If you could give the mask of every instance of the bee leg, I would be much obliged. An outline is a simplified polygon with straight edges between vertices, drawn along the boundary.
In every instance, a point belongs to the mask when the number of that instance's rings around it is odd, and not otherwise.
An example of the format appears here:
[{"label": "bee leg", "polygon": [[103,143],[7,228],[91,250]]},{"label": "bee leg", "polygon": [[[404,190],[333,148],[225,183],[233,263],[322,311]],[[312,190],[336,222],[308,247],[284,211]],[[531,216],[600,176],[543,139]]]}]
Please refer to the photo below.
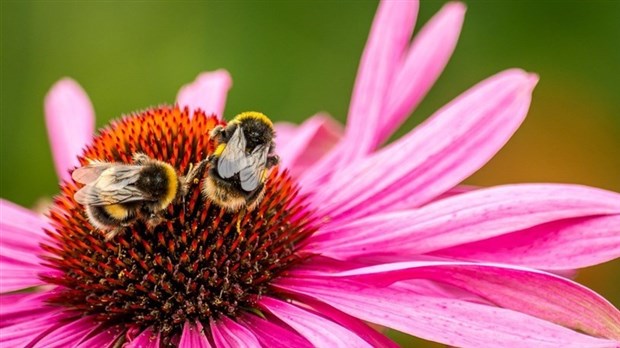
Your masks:
[{"label": "bee leg", "polygon": [[279,164],[280,163],[280,159],[278,155],[271,155],[267,157],[266,166],[267,168],[271,168],[274,166]]},{"label": "bee leg", "polygon": [[186,175],[180,178],[181,184],[181,196],[185,196],[189,191],[190,186],[193,185],[198,184],[200,180],[199,178],[201,173],[206,165],[208,160],[206,159],[201,161],[195,166],[192,164],[190,164],[190,167]]},{"label": "bee leg", "polygon": [[247,197],[246,201],[246,205],[244,209],[247,211],[253,211],[258,205],[263,198],[265,193],[264,187],[264,183],[261,183],[253,193],[251,193],[249,197]]},{"label": "bee leg", "polygon": [[126,228],[132,225],[133,219],[132,221],[128,221],[120,224],[119,226],[112,229],[106,233],[104,241],[105,239],[106,243],[112,239]]},{"label": "bee leg", "polygon": [[155,227],[156,227],[162,223],[165,219],[163,217],[161,213],[151,213],[148,217],[145,222],[148,230],[150,232],[154,231]]},{"label": "bee leg", "polygon": [[211,130],[210,135],[211,138],[218,138],[223,133],[224,129],[225,128],[221,125],[218,125]]},{"label": "bee leg", "polygon": [[114,238],[119,232],[121,232],[124,226],[122,227],[118,227],[111,230],[106,233],[104,241],[107,242]]},{"label": "bee leg", "polygon": [[244,218],[246,213],[246,209],[244,208],[242,208],[239,212],[236,225],[238,235],[239,234],[241,234],[241,223]]},{"label": "bee leg", "polygon": [[179,191],[176,197],[180,197],[185,211],[186,201],[186,197],[188,194],[192,185],[198,185],[200,182],[200,178],[203,171],[207,163],[207,159],[200,161],[195,167],[192,162],[186,175],[179,178]]}]

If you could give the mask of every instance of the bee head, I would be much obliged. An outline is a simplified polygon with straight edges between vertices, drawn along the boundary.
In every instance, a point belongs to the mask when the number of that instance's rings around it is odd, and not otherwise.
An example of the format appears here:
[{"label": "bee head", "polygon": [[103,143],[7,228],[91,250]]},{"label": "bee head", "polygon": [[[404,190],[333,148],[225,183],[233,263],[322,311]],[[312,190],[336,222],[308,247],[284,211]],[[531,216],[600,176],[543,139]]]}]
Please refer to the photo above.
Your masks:
[{"label": "bee head", "polygon": [[268,117],[261,113],[255,112],[246,112],[235,117],[234,122],[238,123],[241,128],[243,129],[247,144],[248,151],[254,149],[257,145],[266,144],[270,144],[273,140],[275,134],[272,122]]}]

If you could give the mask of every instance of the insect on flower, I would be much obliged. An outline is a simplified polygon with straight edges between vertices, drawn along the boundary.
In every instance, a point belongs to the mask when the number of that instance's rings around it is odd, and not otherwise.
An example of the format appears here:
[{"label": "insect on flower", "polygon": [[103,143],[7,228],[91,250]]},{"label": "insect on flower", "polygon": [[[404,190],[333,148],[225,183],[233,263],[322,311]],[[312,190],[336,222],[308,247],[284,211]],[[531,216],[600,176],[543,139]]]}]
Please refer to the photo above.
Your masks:
[{"label": "insect on flower", "polygon": [[[176,106],[161,106],[133,113],[110,123],[92,137],[94,121],[89,99],[76,82],[65,79],[56,84],[46,98],[46,109],[57,167],[63,182],[47,217],[0,199],[0,346],[13,347],[287,347],[393,347],[397,345],[366,322],[443,344],[460,347],[616,347],[620,346],[620,311],[597,293],[559,274],[619,258],[620,194],[586,186],[561,184],[515,184],[473,189],[456,186],[481,167],[506,143],[526,116],[538,76],[519,69],[505,70],[475,85],[409,133],[379,149],[432,86],[456,43],[466,7],[459,3],[449,3],[410,41],[418,6],[416,1],[381,1],[361,63],[344,132],[327,132],[325,117],[313,117],[299,126],[276,124],[281,160],[273,154],[274,129],[266,116],[256,113],[241,114],[227,124],[221,118],[231,77],[223,70],[203,74],[180,91]],[[111,166],[145,166],[130,159],[138,152],[170,165],[178,176],[177,190],[187,184],[187,193],[177,193],[164,211],[160,200],[138,199],[162,214],[163,222],[149,229],[142,209],[112,245],[97,233],[74,198],[80,187],[66,177],[68,167],[92,165],[92,158]],[[208,185],[224,185],[236,195],[217,201],[209,196]],[[63,127],[69,119],[84,127]]]},{"label": "insect on flower", "polygon": [[275,133],[273,125],[270,119],[262,113],[254,112],[246,112],[238,115],[225,126],[217,126],[211,132],[211,137],[216,139],[219,144],[215,151],[207,160],[210,164],[208,175],[203,185],[203,195],[218,205],[230,211],[238,211],[242,209],[253,210],[260,201],[264,195],[264,185],[268,174],[268,170],[279,163],[279,157],[274,154],[275,145],[274,141]]},{"label": "insect on flower", "polygon": [[161,212],[176,199],[184,195],[188,181],[192,181],[195,170],[190,170],[190,176],[184,177],[178,176],[175,169],[166,162],[155,160],[142,153],[134,153],[133,158],[133,164],[93,161],[89,164],[75,170],[72,174],[73,180],[86,185],[74,194],[74,198],[78,203],[85,206],[87,215],[92,225],[98,229],[106,232],[106,240],[110,240],[124,228],[139,218],[144,219],[148,226],[152,228],[161,222]]}]

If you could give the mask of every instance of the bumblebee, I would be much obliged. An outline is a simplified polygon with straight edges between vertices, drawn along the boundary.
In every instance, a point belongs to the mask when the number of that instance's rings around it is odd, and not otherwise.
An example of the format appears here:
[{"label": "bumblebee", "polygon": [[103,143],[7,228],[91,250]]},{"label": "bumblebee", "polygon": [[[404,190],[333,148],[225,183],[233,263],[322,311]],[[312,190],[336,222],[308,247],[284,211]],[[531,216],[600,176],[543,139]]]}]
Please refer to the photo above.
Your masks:
[{"label": "bumblebee", "polygon": [[175,169],[168,163],[152,159],[143,153],[136,153],[133,157],[133,164],[103,162],[93,161],[89,164],[75,170],[72,174],[73,180],[86,185],[75,193],[74,198],[78,203],[85,206],[88,219],[95,228],[106,232],[106,241],[114,237],[118,232],[138,219],[143,219],[151,229],[161,222],[161,214],[170,204],[187,190],[188,179],[178,176]]},{"label": "bumblebee", "polygon": [[214,153],[207,158],[209,168],[201,190],[205,196],[219,206],[233,212],[243,209],[250,211],[254,209],[261,200],[264,194],[264,187],[268,174],[268,170],[279,163],[279,157],[274,154],[275,146],[274,142],[275,132],[273,125],[270,119],[262,113],[254,112],[245,112],[238,115],[225,126],[217,126],[211,131],[210,136],[215,139],[218,145]]}]

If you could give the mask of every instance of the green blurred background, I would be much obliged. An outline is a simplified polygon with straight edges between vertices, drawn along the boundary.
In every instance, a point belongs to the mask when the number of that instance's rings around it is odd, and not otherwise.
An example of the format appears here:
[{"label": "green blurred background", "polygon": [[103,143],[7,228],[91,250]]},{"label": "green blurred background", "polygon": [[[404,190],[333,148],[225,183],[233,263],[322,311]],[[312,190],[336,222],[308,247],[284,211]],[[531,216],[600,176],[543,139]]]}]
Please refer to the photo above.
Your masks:
[{"label": "green blurred background", "polygon": [[[162,103],[173,103],[178,89],[202,71],[227,68],[235,80],[225,109],[228,116],[250,109],[261,110],[276,120],[299,122],[318,111],[327,111],[344,122],[359,58],[377,5],[376,1],[232,1],[203,2],[89,1],[3,1],[1,7],[1,197],[31,207],[39,198],[54,195],[58,189],[43,119],[43,97],[51,85],[62,76],[74,77],[92,97],[99,127],[124,113]],[[541,77],[527,121],[504,149],[467,183],[484,186],[516,182],[544,181],[583,183],[620,192],[620,1],[466,1],[468,12],[457,50],[440,80],[400,133],[407,131],[462,91],[491,74],[515,66],[539,73]],[[620,306],[619,261],[583,271],[578,279]],[[442,6],[444,1],[422,1],[417,28]],[[406,341],[408,345],[425,345],[419,341]]]}]

